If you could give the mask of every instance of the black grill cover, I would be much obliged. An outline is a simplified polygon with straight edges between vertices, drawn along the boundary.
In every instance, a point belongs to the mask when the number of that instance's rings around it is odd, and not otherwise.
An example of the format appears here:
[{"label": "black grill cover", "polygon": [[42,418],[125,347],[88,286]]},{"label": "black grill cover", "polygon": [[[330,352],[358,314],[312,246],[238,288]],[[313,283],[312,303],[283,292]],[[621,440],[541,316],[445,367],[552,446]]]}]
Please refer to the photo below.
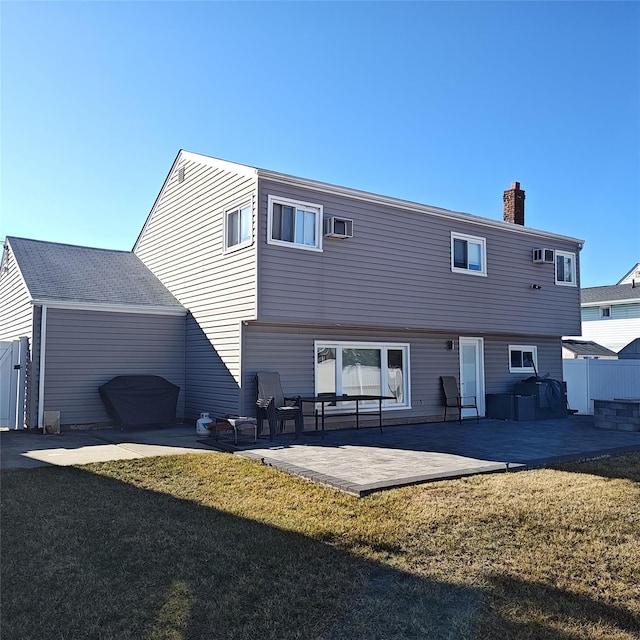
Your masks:
[{"label": "black grill cover", "polygon": [[98,388],[109,417],[124,426],[162,424],[169,424],[175,422],[177,402],[180,388],[159,376],[149,375],[125,375],[115,377]]}]

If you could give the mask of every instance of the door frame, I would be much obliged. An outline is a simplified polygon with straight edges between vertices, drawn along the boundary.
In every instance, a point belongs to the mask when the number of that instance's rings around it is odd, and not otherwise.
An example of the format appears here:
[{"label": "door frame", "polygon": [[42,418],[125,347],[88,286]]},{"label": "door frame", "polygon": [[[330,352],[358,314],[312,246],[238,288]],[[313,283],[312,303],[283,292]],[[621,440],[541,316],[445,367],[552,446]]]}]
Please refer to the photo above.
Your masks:
[{"label": "door frame", "polygon": [[[460,391],[461,395],[476,395],[476,398],[479,414],[482,418],[485,414],[485,381],[484,358],[484,339],[480,337],[459,336],[459,369]],[[476,386],[475,393],[470,393],[464,388],[463,373],[463,344],[467,346],[473,346],[475,349],[476,381]],[[462,410],[462,417],[475,416],[475,411],[470,409]]]}]

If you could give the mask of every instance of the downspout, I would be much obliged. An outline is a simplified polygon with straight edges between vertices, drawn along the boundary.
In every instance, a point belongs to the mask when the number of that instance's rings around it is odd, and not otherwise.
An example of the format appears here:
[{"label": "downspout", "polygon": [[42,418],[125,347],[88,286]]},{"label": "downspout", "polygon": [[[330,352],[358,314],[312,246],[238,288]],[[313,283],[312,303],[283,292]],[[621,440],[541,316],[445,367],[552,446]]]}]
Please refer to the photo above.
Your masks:
[{"label": "downspout", "polygon": [[27,354],[29,347],[29,339],[26,337],[19,337],[18,377],[16,399],[16,412],[14,430],[23,429],[25,426],[25,386],[27,362]]},{"label": "downspout", "polygon": [[44,429],[44,404],[45,382],[45,363],[46,341],[47,308],[44,304],[41,308],[40,337],[39,370],[38,406],[38,428]]}]

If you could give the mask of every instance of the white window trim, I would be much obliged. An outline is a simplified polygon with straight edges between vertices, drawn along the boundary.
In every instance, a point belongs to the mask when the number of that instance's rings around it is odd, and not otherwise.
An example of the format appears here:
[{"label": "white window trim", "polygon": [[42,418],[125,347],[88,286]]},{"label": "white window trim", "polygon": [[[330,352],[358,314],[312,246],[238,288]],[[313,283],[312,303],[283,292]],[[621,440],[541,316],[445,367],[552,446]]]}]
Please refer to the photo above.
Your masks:
[{"label": "white window trim", "polygon": [[[267,243],[270,244],[309,251],[322,252],[322,245],[323,205],[269,195],[268,202]],[[273,218],[273,203],[283,204],[289,206],[299,207],[316,211],[316,230],[317,246],[312,246],[274,239],[272,238]]]},{"label": "white window trim", "polygon": [[[336,349],[336,358],[339,349],[346,348],[358,348],[362,349],[371,348],[383,350],[384,349],[401,349],[405,355],[406,361],[403,363],[405,368],[404,387],[405,403],[401,405],[394,403],[389,403],[385,400],[382,401],[382,408],[386,410],[404,410],[411,409],[411,379],[410,356],[410,343],[376,342],[340,341],[324,340],[316,340],[314,343],[314,376],[315,394],[318,395],[317,378],[316,374],[318,365],[317,356],[319,347],[330,348]],[[360,413],[373,412],[378,412],[377,402],[375,407],[360,407]],[[340,387],[342,372],[341,367],[336,370],[336,384]],[[326,407],[327,412],[339,410],[341,408],[336,408]],[[383,393],[380,395],[387,395]]]},{"label": "white window trim", "polygon": [[[576,254],[573,252],[569,252],[556,250],[554,256],[554,260],[555,284],[561,286],[566,286],[577,287],[577,267]],[[573,282],[559,281],[558,278],[557,260],[558,256],[567,257],[572,257],[573,273]]]},{"label": "white window trim", "polygon": [[[450,251],[451,272],[460,273],[486,277],[487,275],[486,238],[455,232],[451,232]],[[482,271],[477,271],[466,268],[456,267],[454,263],[454,242],[456,239],[474,243],[481,245],[482,261]]]},{"label": "white window trim", "polygon": [[[531,373],[536,374],[536,370],[538,369],[537,346],[533,345],[509,345],[508,350],[508,357],[509,373]],[[512,367],[511,362],[511,351],[531,351],[533,355],[533,359],[535,367]]]},{"label": "white window trim", "polygon": [[[253,206],[251,200],[244,200],[224,209],[223,218],[223,231],[224,237],[223,244],[224,248],[223,251],[225,254],[234,252],[249,246],[253,243]],[[235,245],[229,246],[228,243],[228,217],[230,213],[241,210],[247,206],[250,210],[250,237],[248,241],[241,242]]]},{"label": "white window trim", "polygon": [[[599,307],[599,318],[604,320],[608,320],[612,318],[612,307],[609,305],[605,306],[603,306]],[[603,311],[608,310],[608,315],[605,315]]]}]

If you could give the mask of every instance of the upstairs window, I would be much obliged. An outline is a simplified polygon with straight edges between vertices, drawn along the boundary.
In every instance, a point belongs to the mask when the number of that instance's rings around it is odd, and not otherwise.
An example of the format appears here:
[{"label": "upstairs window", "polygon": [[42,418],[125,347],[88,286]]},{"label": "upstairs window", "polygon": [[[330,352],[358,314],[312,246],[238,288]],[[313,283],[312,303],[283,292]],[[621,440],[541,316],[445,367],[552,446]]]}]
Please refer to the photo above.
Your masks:
[{"label": "upstairs window", "polygon": [[303,249],[321,251],[321,229],[323,214],[323,209],[321,205],[299,202],[269,196],[269,209],[267,239],[268,243],[286,246],[293,246]]},{"label": "upstairs window", "polygon": [[226,227],[225,238],[225,249],[230,250],[234,250],[243,246],[250,244],[252,235],[251,232],[251,206],[248,202],[247,204],[227,210],[225,213],[225,223]]},{"label": "upstairs window", "polygon": [[537,346],[517,345],[509,345],[509,371],[513,373],[531,373],[536,374],[537,370]]},{"label": "upstairs window", "polygon": [[486,242],[485,238],[472,236],[456,233],[451,233],[451,268],[453,272],[470,273],[476,275],[481,275],[486,276]]},{"label": "upstairs window", "polygon": [[575,253],[556,251],[555,253],[556,269],[556,284],[567,286],[576,286],[576,260]]},{"label": "upstairs window", "polygon": [[607,319],[611,318],[611,308],[610,306],[606,306],[604,307],[600,307],[600,318],[603,319]]}]

